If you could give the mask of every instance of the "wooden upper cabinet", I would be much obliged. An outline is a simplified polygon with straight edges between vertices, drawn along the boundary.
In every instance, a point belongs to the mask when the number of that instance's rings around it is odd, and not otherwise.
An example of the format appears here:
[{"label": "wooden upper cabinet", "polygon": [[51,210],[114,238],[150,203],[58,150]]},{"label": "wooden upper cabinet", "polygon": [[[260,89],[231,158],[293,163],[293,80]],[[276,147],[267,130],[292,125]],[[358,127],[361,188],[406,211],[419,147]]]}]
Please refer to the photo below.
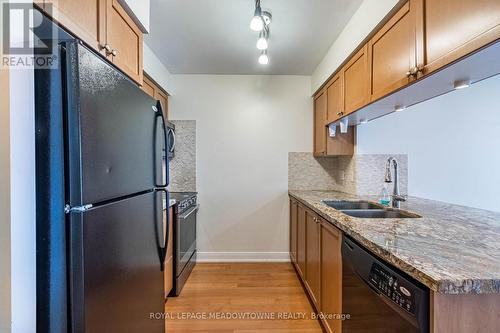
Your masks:
[{"label": "wooden upper cabinet", "polygon": [[157,84],[148,76],[145,73],[143,76],[143,82],[142,89],[149,95],[155,99],[160,101],[163,113],[166,119],[168,119],[168,95],[162,87]]},{"label": "wooden upper cabinet", "polygon": [[319,218],[311,211],[307,210],[306,215],[306,281],[314,303],[319,310],[320,303],[320,227]]},{"label": "wooden upper cabinet", "polygon": [[297,267],[300,275],[305,279],[306,269],[306,210],[302,205],[298,204],[297,213]]},{"label": "wooden upper cabinet", "polygon": [[343,116],[344,108],[343,98],[344,100],[343,91],[343,71],[334,76],[327,87],[327,125],[337,120]]},{"label": "wooden upper cabinet", "polygon": [[290,235],[289,233],[290,239],[289,237],[290,245],[290,256],[292,263],[296,263],[297,253],[297,224],[298,212],[297,210],[298,206],[297,201],[293,200],[290,200]]},{"label": "wooden upper cabinet", "polygon": [[320,310],[325,316],[324,324],[326,331],[332,333],[337,332],[341,332],[341,321],[330,318],[336,315],[342,313],[342,268],[341,249],[342,235],[339,229],[332,226],[326,221],[322,219],[321,222],[321,305]]},{"label": "wooden upper cabinet", "polygon": [[365,45],[351,58],[343,68],[343,74],[344,80],[343,84],[344,94],[344,115],[349,114],[365,105],[369,103],[369,67],[367,45]]},{"label": "wooden upper cabinet", "polygon": [[166,94],[161,90],[156,90],[156,94],[155,98],[160,101],[163,113],[166,119],[168,119],[168,95]]},{"label": "wooden upper cabinet", "polygon": [[327,94],[323,90],[320,95],[315,98],[314,103],[314,156],[324,156],[326,153],[326,136],[327,130],[326,126],[327,108]]},{"label": "wooden upper cabinet", "polygon": [[[417,32],[417,28],[422,26],[416,21],[423,16],[421,0],[410,0],[380,29],[368,43],[368,47],[370,63],[371,75],[370,100],[374,101],[406,85],[412,80],[417,78],[419,70],[423,68],[424,63],[417,63],[422,56],[417,57],[417,50],[423,51],[420,46],[417,47],[417,38],[423,39],[423,32]],[[418,45],[422,43],[418,41]]]},{"label": "wooden upper cabinet", "polygon": [[102,49],[101,41],[105,41],[105,22],[106,0],[45,0],[44,5],[44,10],[48,13],[52,15],[53,19],[57,21],[63,26],[72,32],[85,42],[98,51]]},{"label": "wooden upper cabinet", "polygon": [[157,98],[154,96],[156,96],[155,92],[157,88],[156,89],[156,84],[148,77],[144,75],[143,78],[143,82],[142,89],[149,95],[154,98]]},{"label": "wooden upper cabinet", "polygon": [[143,47],[143,35],[141,31],[122,7],[117,0],[107,0],[106,12],[106,43],[110,46],[111,50],[110,56],[114,64],[121,69],[133,79],[141,85],[143,81],[143,57],[142,53]]},{"label": "wooden upper cabinet", "polygon": [[431,72],[464,56],[500,38],[500,0],[425,0],[425,23],[426,55],[427,61],[426,72]]}]

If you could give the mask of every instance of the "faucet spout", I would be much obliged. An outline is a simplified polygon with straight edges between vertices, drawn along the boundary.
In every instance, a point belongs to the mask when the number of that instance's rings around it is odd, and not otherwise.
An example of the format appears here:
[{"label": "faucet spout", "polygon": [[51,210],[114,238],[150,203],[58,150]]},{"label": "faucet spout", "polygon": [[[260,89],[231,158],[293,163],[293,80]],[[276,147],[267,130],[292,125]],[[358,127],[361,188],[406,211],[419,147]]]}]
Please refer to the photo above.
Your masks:
[{"label": "faucet spout", "polygon": [[[385,183],[394,183],[393,189],[392,200],[392,206],[395,208],[400,208],[400,201],[406,201],[404,197],[400,195],[398,161],[393,157],[389,157],[386,162],[385,179]],[[394,178],[391,171],[391,165],[393,166],[394,172]]]}]

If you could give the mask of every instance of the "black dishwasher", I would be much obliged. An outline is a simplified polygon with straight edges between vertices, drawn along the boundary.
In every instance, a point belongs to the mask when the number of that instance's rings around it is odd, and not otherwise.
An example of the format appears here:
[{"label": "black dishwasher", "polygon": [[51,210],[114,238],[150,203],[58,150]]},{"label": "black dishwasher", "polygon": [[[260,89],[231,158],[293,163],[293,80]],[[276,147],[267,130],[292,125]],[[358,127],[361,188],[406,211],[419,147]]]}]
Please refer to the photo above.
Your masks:
[{"label": "black dishwasher", "polygon": [[376,332],[385,333],[424,333],[429,332],[429,289],[422,284],[396,268],[390,266],[370,253],[349,237],[344,236],[342,244],[342,262],[343,266],[342,289],[342,313],[351,317],[342,322],[342,333]]}]

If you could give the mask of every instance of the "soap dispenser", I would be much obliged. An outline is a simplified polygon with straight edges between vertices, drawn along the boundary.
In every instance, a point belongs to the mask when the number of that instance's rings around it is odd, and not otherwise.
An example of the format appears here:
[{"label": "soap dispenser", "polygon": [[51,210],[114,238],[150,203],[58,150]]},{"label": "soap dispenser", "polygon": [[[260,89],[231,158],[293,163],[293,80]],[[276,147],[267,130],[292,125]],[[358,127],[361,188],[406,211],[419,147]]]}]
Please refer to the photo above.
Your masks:
[{"label": "soap dispenser", "polygon": [[389,206],[390,204],[391,199],[389,195],[389,193],[387,187],[387,183],[384,183],[383,186],[380,200],[380,204],[384,205],[385,206]]}]

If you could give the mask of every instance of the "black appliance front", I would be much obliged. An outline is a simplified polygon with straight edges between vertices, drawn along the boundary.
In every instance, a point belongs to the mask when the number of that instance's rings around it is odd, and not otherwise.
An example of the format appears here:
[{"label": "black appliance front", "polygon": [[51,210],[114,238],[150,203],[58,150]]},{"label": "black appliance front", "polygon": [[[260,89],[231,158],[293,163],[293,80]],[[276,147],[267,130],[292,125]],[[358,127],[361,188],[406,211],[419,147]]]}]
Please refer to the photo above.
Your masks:
[{"label": "black appliance front", "polygon": [[174,276],[173,287],[170,296],[179,296],[188,278],[196,263],[196,251],[197,217],[198,205],[195,203],[182,210],[179,209],[180,204],[176,204],[174,212],[174,223],[173,227],[174,237]]},{"label": "black appliance front", "polygon": [[101,202],[167,185],[168,168],[164,167],[163,158],[167,140],[164,120],[159,104],[122,74],[84,47],[78,43],[68,43],[66,47],[66,83],[67,87],[68,147],[69,180],[71,184],[69,202],[71,206],[76,206]]},{"label": "black appliance front", "polygon": [[350,317],[342,322],[342,332],[347,333],[375,332],[392,333],[429,333],[429,290],[419,282],[393,267],[389,266],[374,256],[348,237],[344,236],[342,246],[342,313]]},{"label": "black appliance front", "polygon": [[72,332],[163,332],[164,321],[151,319],[150,315],[164,312],[162,263],[165,237],[162,220],[163,206],[161,192],[149,192],[144,194],[94,208],[82,213],[71,213],[68,222],[70,229],[70,245],[71,300]]},{"label": "black appliance front", "polygon": [[[168,160],[163,160],[167,139],[161,106],[110,65],[58,28],[61,36],[68,37],[51,43],[58,49],[59,66],[49,69],[35,69],[37,234],[37,332],[135,332],[156,333],[164,331],[163,321],[149,320],[149,313],[163,311],[163,293],[162,272],[168,236],[168,219],[162,229],[162,213],[161,195],[168,201],[168,193],[164,186],[168,184]],[[45,18],[43,25],[53,24]],[[109,286],[109,291],[103,291],[103,286]],[[101,312],[106,308],[106,319]]]}]

